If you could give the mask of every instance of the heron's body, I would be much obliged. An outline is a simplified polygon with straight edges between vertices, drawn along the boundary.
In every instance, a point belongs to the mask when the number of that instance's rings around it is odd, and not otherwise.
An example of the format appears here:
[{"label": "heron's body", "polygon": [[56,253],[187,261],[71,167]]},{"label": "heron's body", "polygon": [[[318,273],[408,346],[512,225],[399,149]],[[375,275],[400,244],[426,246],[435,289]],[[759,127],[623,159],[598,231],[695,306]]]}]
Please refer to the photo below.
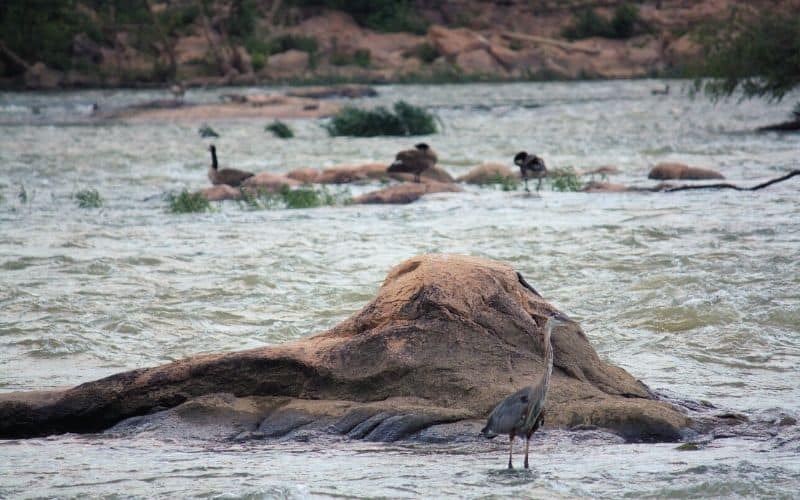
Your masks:
[{"label": "heron's body", "polygon": [[520,168],[521,175],[525,183],[525,187],[526,191],[529,191],[528,184],[527,182],[529,177],[538,178],[537,191],[540,189],[543,177],[546,176],[547,169],[543,160],[536,155],[527,153],[523,151],[517,154],[514,159],[514,163]]},{"label": "heron's body", "polygon": [[553,353],[551,341],[551,335],[554,325],[569,320],[563,315],[556,313],[546,321],[542,338],[544,348],[545,370],[535,381],[532,385],[523,388],[509,396],[499,403],[491,413],[484,428],[481,432],[483,436],[490,438],[500,434],[508,435],[510,439],[509,462],[509,468],[512,468],[513,441],[516,435],[524,436],[526,441],[525,452],[525,468],[528,468],[528,453],[530,436],[544,423],[546,399],[553,367]]},{"label": "heron's body", "polygon": [[388,172],[393,173],[409,173],[414,174],[415,182],[420,182],[420,175],[426,170],[433,167],[436,163],[438,159],[434,151],[425,142],[415,145],[415,149],[400,151],[396,156],[395,161],[388,167]]},{"label": "heron's body", "polygon": [[215,146],[211,145],[209,148],[212,156],[212,163],[208,171],[208,175],[209,179],[213,185],[217,185],[226,184],[235,187],[237,187],[241,185],[243,181],[253,176],[254,174],[236,169],[226,168],[220,169],[218,165]]}]

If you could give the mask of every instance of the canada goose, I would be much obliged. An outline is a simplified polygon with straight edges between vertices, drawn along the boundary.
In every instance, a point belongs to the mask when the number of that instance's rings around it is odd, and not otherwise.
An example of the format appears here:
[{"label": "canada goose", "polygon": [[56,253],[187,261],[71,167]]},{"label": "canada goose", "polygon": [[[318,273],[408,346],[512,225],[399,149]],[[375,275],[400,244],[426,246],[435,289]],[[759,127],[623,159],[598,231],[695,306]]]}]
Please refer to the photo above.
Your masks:
[{"label": "canada goose", "polygon": [[528,183],[528,173],[534,174],[535,177],[538,177],[538,182],[536,190],[538,191],[541,187],[542,179],[546,174],[547,170],[544,162],[540,157],[521,151],[514,158],[514,163],[520,167],[521,174],[525,184],[525,188],[526,192],[529,192]]},{"label": "canada goose", "polygon": [[394,161],[389,167],[387,171],[391,173],[413,173],[415,182],[419,183],[421,173],[435,165],[438,159],[434,151],[425,143],[420,143],[415,145],[415,149],[405,150],[398,152]]},{"label": "canada goose", "polygon": [[253,176],[254,174],[240,170],[225,168],[219,170],[215,147],[213,144],[209,146],[212,158],[212,163],[208,171],[208,176],[212,184],[215,185],[226,184],[237,188],[243,181]]}]

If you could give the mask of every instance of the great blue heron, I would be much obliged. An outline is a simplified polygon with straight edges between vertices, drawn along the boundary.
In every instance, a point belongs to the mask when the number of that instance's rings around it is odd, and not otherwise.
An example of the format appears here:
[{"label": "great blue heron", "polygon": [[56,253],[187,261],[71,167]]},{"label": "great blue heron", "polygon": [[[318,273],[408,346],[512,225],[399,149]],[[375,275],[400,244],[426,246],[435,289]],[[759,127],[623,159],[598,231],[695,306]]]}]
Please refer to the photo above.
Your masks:
[{"label": "great blue heron", "polygon": [[538,178],[537,191],[541,188],[542,179],[547,171],[544,161],[538,156],[522,151],[515,155],[514,162],[520,169],[522,177],[525,183],[525,188],[526,192],[529,192],[528,183],[528,173],[534,174]]},{"label": "great blue heron", "polygon": [[561,324],[573,321],[562,313],[554,312],[548,318],[540,337],[544,349],[545,367],[544,371],[532,385],[523,388],[506,398],[494,408],[481,432],[484,437],[492,438],[500,434],[509,435],[510,441],[508,468],[513,468],[512,462],[513,442],[516,435],[525,435],[525,455],[524,468],[529,468],[528,461],[529,441],[532,435],[544,422],[544,408],[553,366],[553,353],[551,341],[551,334],[554,327]]},{"label": "great blue heron", "polygon": [[421,173],[435,165],[438,159],[432,148],[425,143],[420,143],[415,145],[414,149],[404,150],[397,153],[395,160],[388,168],[388,173],[413,173],[415,182],[419,183]]},{"label": "great blue heron", "polygon": [[169,89],[173,96],[176,102],[182,103],[185,92],[185,87],[182,82],[175,82]]},{"label": "great blue heron", "polygon": [[239,186],[243,181],[254,176],[252,173],[230,168],[219,169],[215,147],[213,144],[209,146],[212,158],[212,163],[208,171],[208,176],[212,184],[215,185],[226,184],[235,187]]}]

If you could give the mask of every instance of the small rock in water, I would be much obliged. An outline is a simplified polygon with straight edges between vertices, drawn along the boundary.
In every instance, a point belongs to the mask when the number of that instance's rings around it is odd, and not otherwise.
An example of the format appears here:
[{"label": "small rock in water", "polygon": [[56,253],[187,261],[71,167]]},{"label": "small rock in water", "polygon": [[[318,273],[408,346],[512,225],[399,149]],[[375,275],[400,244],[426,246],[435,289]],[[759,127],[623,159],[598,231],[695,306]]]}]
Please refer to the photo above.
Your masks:
[{"label": "small rock in water", "polygon": [[208,125],[204,124],[199,128],[198,132],[202,138],[215,137],[213,138],[219,137],[219,134],[215,131]]}]

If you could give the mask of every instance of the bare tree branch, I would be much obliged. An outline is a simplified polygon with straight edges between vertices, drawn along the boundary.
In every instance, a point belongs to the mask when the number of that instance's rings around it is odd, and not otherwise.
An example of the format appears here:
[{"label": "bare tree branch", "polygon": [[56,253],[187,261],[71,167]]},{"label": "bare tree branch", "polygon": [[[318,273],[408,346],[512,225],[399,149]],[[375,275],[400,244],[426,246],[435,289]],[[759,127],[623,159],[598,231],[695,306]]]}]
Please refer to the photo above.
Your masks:
[{"label": "bare tree branch", "polygon": [[723,183],[699,185],[685,185],[668,188],[663,190],[663,192],[672,192],[688,190],[709,189],[733,189],[739,191],[756,191],[777,183],[782,182],[800,174],[800,170],[794,170],[785,175],[762,183],[751,187],[743,187],[728,183]]}]

